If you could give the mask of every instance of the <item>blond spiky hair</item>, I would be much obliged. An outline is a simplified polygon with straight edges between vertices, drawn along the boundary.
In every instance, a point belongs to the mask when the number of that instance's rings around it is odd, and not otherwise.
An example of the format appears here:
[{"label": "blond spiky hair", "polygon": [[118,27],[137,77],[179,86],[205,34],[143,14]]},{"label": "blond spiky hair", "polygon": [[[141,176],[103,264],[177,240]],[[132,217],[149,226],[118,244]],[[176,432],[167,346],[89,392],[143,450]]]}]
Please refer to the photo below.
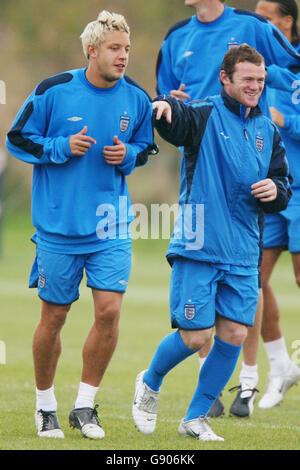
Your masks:
[{"label": "blond spiky hair", "polygon": [[130,29],[123,15],[112,13],[104,10],[99,13],[97,20],[88,23],[80,37],[82,42],[83,52],[87,59],[89,58],[88,51],[88,45],[92,45],[98,48],[103,41],[107,32],[120,31],[125,32],[130,35]]}]

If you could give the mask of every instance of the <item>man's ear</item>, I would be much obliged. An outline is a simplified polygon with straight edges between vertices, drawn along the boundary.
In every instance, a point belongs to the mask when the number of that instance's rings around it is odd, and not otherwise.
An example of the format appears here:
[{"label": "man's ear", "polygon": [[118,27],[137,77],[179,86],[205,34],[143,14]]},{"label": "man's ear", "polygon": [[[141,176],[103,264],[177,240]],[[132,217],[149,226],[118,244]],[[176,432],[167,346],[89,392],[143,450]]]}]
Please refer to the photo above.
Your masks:
[{"label": "man's ear", "polygon": [[230,79],[225,71],[226,70],[221,70],[220,73],[220,82],[224,85],[228,84],[230,81]]},{"label": "man's ear", "polygon": [[96,57],[96,50],[95,46],[91,45],[88,45],[87,48],[87,50],[89,58],[93,58]]}]

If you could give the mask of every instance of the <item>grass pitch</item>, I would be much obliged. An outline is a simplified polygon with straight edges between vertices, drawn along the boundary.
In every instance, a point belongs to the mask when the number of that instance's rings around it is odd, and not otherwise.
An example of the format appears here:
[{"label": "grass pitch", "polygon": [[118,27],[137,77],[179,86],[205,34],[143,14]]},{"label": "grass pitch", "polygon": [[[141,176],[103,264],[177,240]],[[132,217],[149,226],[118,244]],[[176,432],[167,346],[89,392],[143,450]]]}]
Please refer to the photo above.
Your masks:
[{"label": "grass pitch", "polygon": [[[218,450],[295,450],[300,448],[300,391],[297,386],[290,389],[281,405],[269,410],[261,410],[256,407],[251,419],[239,419],[227,416],[234,395],[227,391],[232,386],[237,385],[241,359],[232,378],[223,393],[226,415],[222,418],[211,420],[214,431],[225,438],[225,442],[209,443],[178,437],[177,430],[179,422],[184,415],[197,382],[198,370],[197,356],[190,357],[167,375],[161,391],[157,429],[153,435],[145,436],[136,431],[131,416],[131,406],[133,397],[135,378],[138,372],[147,367],[160,340],[170,332],[168,301],[170,269],[165,259],[168,240],[138,240],[133,243],[133,266],[130,284],[124,300],[121,318],[119,343],[96,398],[100,406],[100,418],[107,437],[99,442],[81,438],[79,431],[68,428],[68,414],[74,404],[81,372],[81,349],[93,319],[91,293],[82,282],[80,299],[73,305],[62,333],[63,347],[55,382],[59,420],[65,434],[65,440],[42,439],[37,437],[33,417],[35,405],[34,380],[31,347],[32,335],[39,318],[40,303],[35,291],[27,288],[29,274],[34,255],[34,246],[29,240],[32,230],[28,214],[16,214],[5,220],[0,263],[0,335],[3,363],[5,350],[5,364],[0,364],[0,450]],[[272,279],[281,308],[281,323],[289,351],[296,361],[300,362],[299,292],[294,280],[290,257],[287,252],[281,258]],[[259,399],[263,394],[267,379],[268,366],[264,349],[261,343],[259,353]]]}]

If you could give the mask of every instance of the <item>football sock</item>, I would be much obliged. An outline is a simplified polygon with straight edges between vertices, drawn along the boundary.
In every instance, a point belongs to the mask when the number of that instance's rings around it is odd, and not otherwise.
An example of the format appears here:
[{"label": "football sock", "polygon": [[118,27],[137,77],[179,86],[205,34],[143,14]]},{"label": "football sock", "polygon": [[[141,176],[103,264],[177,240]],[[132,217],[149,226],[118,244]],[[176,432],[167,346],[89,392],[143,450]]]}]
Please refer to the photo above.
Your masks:
[{"label": "football sock", "polygon": [[290,362],[290,358],[287,349],[284,337],[282,337],[276,340],[263,343],[270,363],[270,375],[279,375],[285,372]]},{"label": "football sock", "polygon": [[242,361],[242,366],[239,378],[240,380],[240,384],[245,384],[250,388],[254,388],[257,386],[258,380],[258,367],[257,365],[251,366],[248,365],[243,362]]},{"label": "football sock", "polygon": [[77,398],[75,403],[74,408],[87,408],[85,407],[93,408],[94,404],[95,396],[99,388],[88,384],[80,381]]},{"label": "football sock", "polygon": [[226,342],[215,336],[214,344],[200,371],[198,384],[188,409],[186,416],[184,420],[186,421],[197,418],[200,416],[205,416],[216,399],[220,394],[229,380],[234,370],[239,357],[242,346],[236,346]]},{"label": "football sock", "polygon": [[57,411],[57,403],[54,392],[54,386],[53,386],[48,389],[44,390],[38,390],[36,387],[36,408],[37,410],[50,411]]},{"label": "football sock", "polygon": [[147,371],[144,375],[143,381],[154,391],[159,391],[160,387],[165,376],[169,371],[182,361],[196,352],[196,350],[192,350],[185,345],[178,330],[170,334],[163,339],[159,345]]}]

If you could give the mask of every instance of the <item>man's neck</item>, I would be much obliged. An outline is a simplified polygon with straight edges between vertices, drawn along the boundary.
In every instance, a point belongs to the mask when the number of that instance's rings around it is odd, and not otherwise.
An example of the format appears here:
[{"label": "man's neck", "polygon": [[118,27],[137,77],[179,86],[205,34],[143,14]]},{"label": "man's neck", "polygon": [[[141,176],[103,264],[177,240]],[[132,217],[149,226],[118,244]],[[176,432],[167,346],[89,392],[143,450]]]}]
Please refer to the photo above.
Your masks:
[{"label": "man's neck", "polygon": [[100,88],[110,88],[114,86],[117,82],[117,80],[112,82],[106,80],[99,75],[96,70],[95,67],[94,68],[90,62],[89,65],[87,69],[86,70],[85,75],[88,81],[94,86]]},{"label": "man's neck", "polygon": [[225,6],[224,5],[220,0],[202,0],[195,6],[197,18],[201,22],[207,23],[215,20],[220,16],[221,16],[224,11]]}]

